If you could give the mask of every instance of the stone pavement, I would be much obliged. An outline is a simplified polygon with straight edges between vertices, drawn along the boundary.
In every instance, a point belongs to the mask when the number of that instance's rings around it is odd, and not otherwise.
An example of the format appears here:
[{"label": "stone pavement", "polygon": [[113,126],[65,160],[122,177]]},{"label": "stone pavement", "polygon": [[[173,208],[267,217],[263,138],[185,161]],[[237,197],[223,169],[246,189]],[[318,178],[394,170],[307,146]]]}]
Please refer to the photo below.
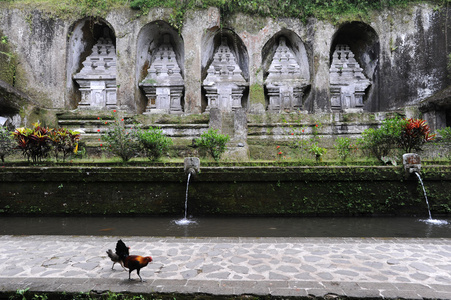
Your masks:
[{"label": "stone pavement", "polygon": [[205,294],[221,296],[255,295],[259,296],[302,297],[312,296],[321,297],[343,296],[353,298],[451,299],[451,239],[347,238],[183,238],[161,237],[121,237],[126,244],[131,247],[131,254],[151,255],[154,261],[140,271],[145,282],[140,282],[135,270],[132,274],[133,281],[128,281],[128,273],[117,264],[111,269],[112,263],[104,252],[109,248],[114,250],[118,237],[70,236],[0,236],[0,292],[29,288],[33,291],[50,292],[100,292],[107,291],[143,294],[148,293]]}]

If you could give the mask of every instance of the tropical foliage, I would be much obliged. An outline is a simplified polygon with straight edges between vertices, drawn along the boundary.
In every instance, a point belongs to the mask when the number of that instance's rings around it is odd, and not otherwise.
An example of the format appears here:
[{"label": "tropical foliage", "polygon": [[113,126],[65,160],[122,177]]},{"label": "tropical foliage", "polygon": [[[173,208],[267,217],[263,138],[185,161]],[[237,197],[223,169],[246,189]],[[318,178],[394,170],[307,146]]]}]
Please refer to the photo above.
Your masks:
[{"label": "tropical foliage", "polygon": [[400,148],[404,150],[407,154],[413,151],[413,150],[420,151],[423,144],[431,141],[435,138],[435,134],[431,134],[430,129],[425,120],[419,119],[409,119],[405,122],[400,136],[399,143]]},{"label": "tropical foliage", "polygon": [[18,128],[14,131],[13,136],[14,140],[17,142],[17,147],[21,150],[24,157],[25,157],[30,161],[36,162],[48,157],[49,154],[53,149],[55,156],[57,160],[59,151],[63,154],[63,160],[71,153],[76,153],[78,149],[78,142],[81,134],[64,128],[55,129],[43,126],[38,122],[33,124],[33,128]]},{"label": "tropical foliage", "polygon": [[54,155],[56,160],[58,160],[60,152],[63,156],[63,160],[64,162],[67,156],[73,153],[77,153],[78,149],[78,143],[81,135],[77,132],[72,131],[65,128],[59,128],[57,129],[49,130],[48,137],[52,143]]}]

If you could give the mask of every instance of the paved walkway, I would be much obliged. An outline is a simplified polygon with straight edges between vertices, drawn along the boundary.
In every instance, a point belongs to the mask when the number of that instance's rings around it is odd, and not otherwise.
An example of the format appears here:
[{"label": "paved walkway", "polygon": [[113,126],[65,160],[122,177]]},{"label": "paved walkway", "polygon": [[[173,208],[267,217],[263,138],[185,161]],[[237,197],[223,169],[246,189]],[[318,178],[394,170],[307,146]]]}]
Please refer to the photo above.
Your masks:
[{"label": "paved walkway", "polygon": [[114,249],[118,237],[66,236],[0,236],[0,291],[12,291],[28,288],[32,291],[101,292],[105,291],[139,293],[166,293],[228,295],[316,296],[323,297],[337,295],[358,298],[451,299],[451,239],[300,238],[169,238],[147,237],[121,237],[131,248],[131,254],[151,255],[154,261],[140,272],[145,282],[141,283],[134,270],[132,274],[133,281],[128,281],[128,273],[117,264],[111,269],[112,264],[105,252],[108,248]]}]

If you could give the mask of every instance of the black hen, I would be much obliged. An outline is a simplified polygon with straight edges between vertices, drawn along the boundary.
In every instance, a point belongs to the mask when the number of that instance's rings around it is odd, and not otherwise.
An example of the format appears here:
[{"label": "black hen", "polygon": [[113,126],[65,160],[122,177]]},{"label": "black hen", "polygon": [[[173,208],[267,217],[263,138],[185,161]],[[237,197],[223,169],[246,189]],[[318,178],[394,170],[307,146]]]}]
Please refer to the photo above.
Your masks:
[{"label": "black hen", "polygon": [[131,280],[131,273],[133,270],[137,270],[137,273],[142,282],[144,281],[140,275],[140,269],[148,265],[148,263],[152,261],[152,258],[149,256],[145,257],[136,255],[129,255],[129,249],[122,240],[117,241],[116,249],[116,253],[119,257],[125,267],[129,269],[129,280]]}]

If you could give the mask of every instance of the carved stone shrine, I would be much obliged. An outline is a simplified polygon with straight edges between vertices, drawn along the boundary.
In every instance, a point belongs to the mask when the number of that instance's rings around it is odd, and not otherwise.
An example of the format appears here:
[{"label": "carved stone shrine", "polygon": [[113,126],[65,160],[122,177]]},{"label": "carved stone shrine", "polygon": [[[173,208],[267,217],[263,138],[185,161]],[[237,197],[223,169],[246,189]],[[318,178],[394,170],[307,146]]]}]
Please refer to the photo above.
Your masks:
[{"label": "carved stone shrine", "polygon": [[362,111],[364,106],[363,99],[365,91],[371,84],[370,80],[366,78],[362,71],[363,70],[355,59],[353,54],[348,45],[337,45],[333,55],[332,63],[330,69],[330,82],[331,104],[331,108],[334,110],[342,110],[347,111],[351,110]]},{"label": "carved stone shrine", "polygon": [[243,96],[243,91],[248,85],[248,83],[243,76],[241,68],[237,63],[234,55],[228,45],[226,38],[222,38],[221,44],[217,49],[214,54],[213,60],[207,71],[207,75],[203,82],[203,86],[206,91],[206,95],[208,102],[206,111],[208,111],[212,108],[217,108],[223,111],[231,111],[242,107],[241,101]]},{"label": "carved stone shrine", "polygon": [[302,100],[305,88],[307,87],[309,83],[307,79],[302,77],[300,66],[297,61],[293,52],[286,44],[285,38],[281,37],[268,71],[268,75],[264,83],[268,92],[269,101],[268,110],[271,111],[281,111],[302,110]]},{"label": "carved stone shrine", "polygon": [[163,43],[155,52],[153,60],[148,70],[146,78],[138,85],[143,89],[148,100],[148,103],[144,114],[158,113],[179,114],[183,113],[181,102],[184,86],[184,81],[181,74],[181,70],[178,64],[174,50],[170,42],[170,36],[167,34],[163,36]]},{"label": "carved stone shrine", "polygon": [[81,99],[77,107],[84,109],[97,108],[108,108],[113,109],[117,108],[117,104],[116,67],[116,51],[111,39],[109,38],[100,38],[94,46],[93,46],[91,55],[89,55],[83,63],[83,67],[80,71],[72,77],[80,85]]}]

